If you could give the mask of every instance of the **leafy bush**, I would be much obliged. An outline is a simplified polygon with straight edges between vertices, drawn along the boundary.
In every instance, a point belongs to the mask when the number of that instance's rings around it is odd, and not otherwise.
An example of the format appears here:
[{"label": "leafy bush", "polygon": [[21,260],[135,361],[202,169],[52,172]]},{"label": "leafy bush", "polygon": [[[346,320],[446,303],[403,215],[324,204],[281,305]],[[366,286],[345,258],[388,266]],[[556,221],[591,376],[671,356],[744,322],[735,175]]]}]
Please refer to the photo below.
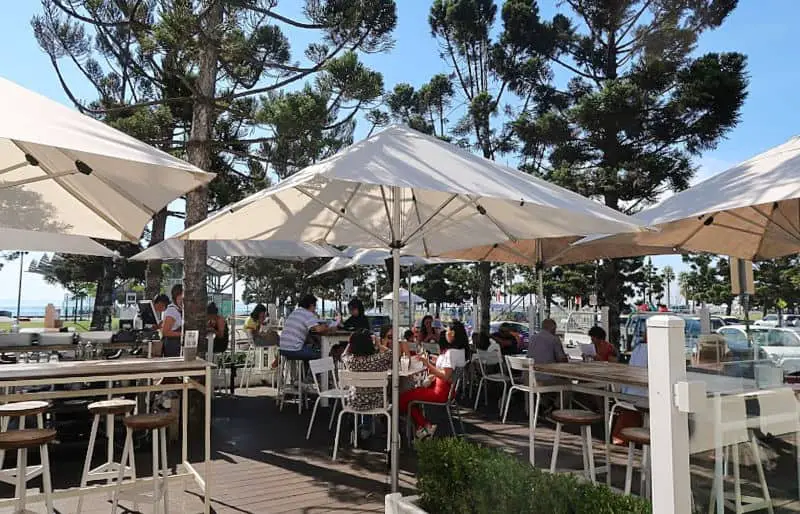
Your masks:
[{"label": "leafy bush", "polygon": [[420,507],[433,514],[507,514],[527,513],[578,514],[647,514],[651,512],[650,504],[639,497],[618,495],[605,486],[582,482],[572,475],[550,474],[531,467],[528,463],[499,450],[484,447],[456,438],[436,438],[417,442],[418,456],[417,488],[420,496]]}]

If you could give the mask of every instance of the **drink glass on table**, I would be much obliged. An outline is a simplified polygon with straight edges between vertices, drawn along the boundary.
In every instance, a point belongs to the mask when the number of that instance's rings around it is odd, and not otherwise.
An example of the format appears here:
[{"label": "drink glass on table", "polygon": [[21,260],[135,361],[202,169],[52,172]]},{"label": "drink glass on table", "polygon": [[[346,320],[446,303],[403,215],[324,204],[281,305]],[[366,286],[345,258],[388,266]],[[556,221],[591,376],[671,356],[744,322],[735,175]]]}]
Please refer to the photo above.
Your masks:
[{"label": "drink glass on table", "polygon": [[410,363],[410,358],[404,355],[400,357],[400,370],[403,372],[407,372],[409,371]]}]

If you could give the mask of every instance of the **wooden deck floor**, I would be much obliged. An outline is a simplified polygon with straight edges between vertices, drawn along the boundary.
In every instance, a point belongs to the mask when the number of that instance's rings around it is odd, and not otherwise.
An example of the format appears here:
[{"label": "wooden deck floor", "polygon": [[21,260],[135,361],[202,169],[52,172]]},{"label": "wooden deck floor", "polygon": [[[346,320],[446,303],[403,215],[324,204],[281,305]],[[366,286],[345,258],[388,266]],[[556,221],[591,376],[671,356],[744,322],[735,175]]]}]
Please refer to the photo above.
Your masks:
[{"label": "wooden deck floor", "polygon": [[[287,405],[283,412],[279,412],[268,388],[253,388],[248,394],[232,398],[217,398],[214,403],[212,505],[215,513],[301,513],[305,514],[383,512],[383,496],[388,492],[388,468],[386,456],[381,449],[386,440],[376,438],[357,450],[350,447],[343,432],[338,461],[331,461],[333,435],[327,429],[329,411],[321,408],[310,442],[304,438],[311,411],[298,415],[296,406]],[[469,439],[500,447],[527,460],[527,421],[519,403],[505,426],[499,422],[494,400],[489,408],[481,406],[478,413],[467,412],[465,421]],[[768,478],[778,513],[798,512],[796,465],[788,448],[783,452],[779,450],[766,456]],[[54,447],[51,451],[55,488],[77,485],[85,449]],[[190,485],[184,492],[179,486],[170,488],[170,512],[202,513],[202,504],[197,489]],[[580,445],[577,436],[562,435],[562,456],[559,468],[572,469],[580,467]],[[543,421],[537,433],[537,465],[543,467],[549,464],[553,427]],[[710,483],[710,459],[695,459],[695,491],[702,505]],[[415,481],[413,452],[406,449],[401,458],[401,484],[404,494],[411,494]],[[625,449],[615,448],[612,457],[614,486],[621,488],[624,481]],[[83,512],[89,514],[106,514],[111,510],[107,497],[95,495],[86,499]],[[75,513],[76,500],[60,500],[54,505],[60,514]],[[151,468],[145,452],[137,456],[137,468],[143,473]],[[14,493],[9,486],[0,485],[0,496],[9,497]],[[750,482],[745,491],[753,487],[753,476],[745,472],[744,477]],[[152,507],[141,506],[138,512],[151,513]],[[33,505],[33,512],[45,512],[42,505]],[[600,465],[602,449],[598,443],[596,454]],[[138,511],[119,509],[128,514]],[[439,426],[447,433],[445,423]],[[121,504],[130,510],[133,505]]]}]

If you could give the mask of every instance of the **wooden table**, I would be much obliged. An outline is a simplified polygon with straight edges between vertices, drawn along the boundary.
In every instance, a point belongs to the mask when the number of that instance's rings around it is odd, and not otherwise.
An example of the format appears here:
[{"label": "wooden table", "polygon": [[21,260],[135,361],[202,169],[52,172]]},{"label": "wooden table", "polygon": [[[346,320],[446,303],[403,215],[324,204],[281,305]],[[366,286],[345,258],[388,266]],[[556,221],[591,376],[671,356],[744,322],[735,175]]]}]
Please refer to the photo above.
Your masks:
[{"label": "wooden table", "polygon": [[[0,403],[31,400],[50,400],[58,398],[92,397],[102,395],[114,395],[178,390],[182,391],[182,468],[168,479],[182,481],[192,477],[203,491],[206,514],[210,513],[210,492],[209,485],[211,473],[211,399],[213,395],[211,372],[213,365],[201,359],[190,361],[178,358],[128,359],[89,361],[63,361],[55,363],[11,364],[0,366],[0,390],[5,391],[0,396]],[[195,389],[205,396],[204,477],[199,474],[188,459],[188,389]],[[82,488],[78,487],[53,492],[53,499],[78,496],[89,493],[111,492],[117,484],[100,484]],[[106,382],[108,386],[74,390],[26,391],[24,387],[48,385],[98,383]],[[146,384],[113,388],[113,381],[133,381],[147,380]],[[156,384],[151,381],[165,378],[181,378],[181,383]],[[14,505],[14,499],[2,499],[0,503],[0,508]],[[29,497],[32,502],[43,501],[42,495],[33,495]],[[131,484],[123,484],[122,489],[129,488]],[[199,381],[199,377],[204,377],[204,384]],[[8,392],[16,389],[21,392]]]},{"label": "wooden table", "polygon": [[[640,367],[611,362],[594,362],[566,363],[534,364],[534,370],[545,374],[574,380],[623,386],[629,386],[648,389],[648,368]],[[755,381],[751,379],[691,371],[687,371],[687,381],[702,381],[706,383],[708,393],[726,394],[753,390],[757,389]]]}]

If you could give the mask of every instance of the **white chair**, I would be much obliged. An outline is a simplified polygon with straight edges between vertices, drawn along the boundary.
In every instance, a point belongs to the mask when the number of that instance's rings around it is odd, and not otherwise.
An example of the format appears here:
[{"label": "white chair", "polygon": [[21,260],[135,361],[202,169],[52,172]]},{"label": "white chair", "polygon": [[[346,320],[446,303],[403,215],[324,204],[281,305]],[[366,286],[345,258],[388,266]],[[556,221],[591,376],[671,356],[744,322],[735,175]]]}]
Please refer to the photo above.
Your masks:
[{"label": "white chair", "polygon": [[[512,394],[515,390],[526,393],[530,393],[531,389],[526,385],[515,382],[515,372],[519,374],[527,373],[529,366],[531,360],[526,357],[512,356],[506,356],[505,359],[508,369],[510,381],[510,388],[506,397],[503,413],[502,423],[505,424]],[[536,409],[538,414],[538,405],[540,401],[540,393],[536,392]]]},{"label": "white chair", "polygon": [[[306,439],[310,439],[312,429],[319,404],[323,398],[331,400],[331,414],[328,429],[331,430],[334,421],[337,405],[340,404],[347,394],[346,392],[338,388],[336,373],[336,366],[332,357],[328,357],[309,361],[315,392],[317,396],[313,409],[307,432]],[[332,388],[322,389],[317,375],[324,375],[328,377],[328,384],[332,384]]]},{"label": "white chair", "polygon": [[[332,460],[336,460],[338,449],[342,418],[347,413],[353,414],[355,419],[362,415],[381,415],[386,417],[388,426],[386,452],[390,449],[392,433],[391,428],[391,407],[388,401],[387,392],[389,376],[386,372],[356,372],[340,370],[338,381],[341,389],[348,393],[342,399],[342,409],[338,416]],[[383,401],[380,407],[368,410],[356,410],[351,402],[349,393],[353,388],[360,388],[379,389],[383,391]]]},{"label": "white chair", "polygon": [[[794,391],[788,387],[757,392],[760,411],[760,432],[774,436],[791,434],[795,436],[795,446],[798,484],[800,487],[800,409]],[[756,452],[758,443],[753,433],[750,438]]]},{"label": "white chair", "polygon": [[[754,439],[750,439],[748,432],[745,400],[748,395],[717,396],[708,399],[705,407],[702,411],[694,413],[690,425],[690,454],[706,452],[712,450],[721,450],[715,457],[719,462],[723,457],[722,452],[729,447],[733,457],[734,495],[724,495],[724,478],[721,463],[716,465],[709,504],[709,512],[713,512],[718,495],[722,496],[726,507],[739,514],[756,510],[766,509],[770,514],[774,511],[766,483],[759,451]],[[750,443],[764,498],[741,497],[740,456],[739,446],[743,443]],[[746,498],[747,504],[743,503]]]},{"label": "white chair", "polygon": [[457,394],[461,386],[464,369],[463,367],[456,367],[453,372],[452,381],[446,402],[436,402],[416,400],[409,402],[407,413],[400,413],[406,415],[406,437],[410,444],[412,437],[412,419],[410,415],[411,408],[415,406],[424,406],[441,407],[445,409],[452,435],[457,436],[453,419],[453,411],[459,422],[462,434],[466,433],[457,400]]},{"label": "white chair", "polygon": [[[480,374],[480,378],[474,406],[474,410],[477,410],[479,402],[481,390],[483,390],[485,403],[488,405],[488,394],[484,386],[486,382],[502,384],[503,388],[500,406],[504,405],[507,389],[512,380],[505,374],[503,364],[502,353],[495,351],[489,351],[477,350],[476,354]],[[499,373],[488,373],[486,369],[492,366],[499,366]]]}]

